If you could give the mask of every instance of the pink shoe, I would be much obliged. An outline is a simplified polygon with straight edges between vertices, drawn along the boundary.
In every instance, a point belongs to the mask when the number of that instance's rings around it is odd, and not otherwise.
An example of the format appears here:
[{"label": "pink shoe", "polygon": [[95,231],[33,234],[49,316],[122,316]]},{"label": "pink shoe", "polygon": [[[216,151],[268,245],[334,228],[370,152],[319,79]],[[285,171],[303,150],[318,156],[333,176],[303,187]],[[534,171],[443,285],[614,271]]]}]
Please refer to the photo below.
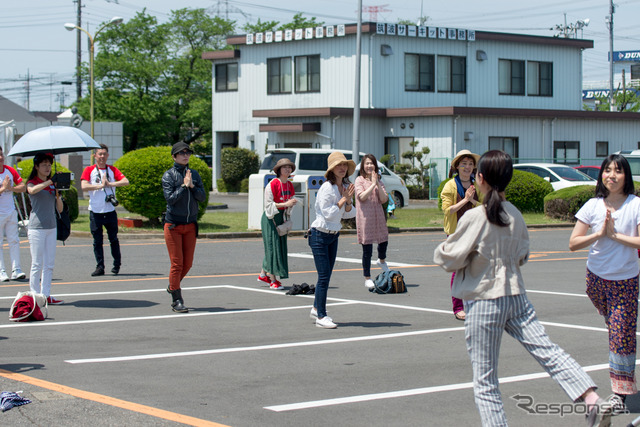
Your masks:
[{"label": "pink shoe", "polygon": [[257,279],[258,281],[265,282],[265,283],[270,284],[271,282],[268,276],[261,276],[259,275]]},{"label": "pink shoe", "polygon": [[284,288],[280,282],[277,280],[270,284],[270,288],[276,290],[280,290],[284,289]]}]

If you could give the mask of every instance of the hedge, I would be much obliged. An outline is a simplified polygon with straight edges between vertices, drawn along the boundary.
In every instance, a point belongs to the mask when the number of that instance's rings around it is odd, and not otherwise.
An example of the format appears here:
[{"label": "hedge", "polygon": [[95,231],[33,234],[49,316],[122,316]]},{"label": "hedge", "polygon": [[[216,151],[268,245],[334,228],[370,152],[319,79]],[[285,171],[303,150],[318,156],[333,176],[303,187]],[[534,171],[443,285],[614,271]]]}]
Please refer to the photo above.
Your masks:
[{"label": "hedge", "polygon": [[[572,222],[576,221],[575,216],[578,211],[587,201],[595,196],[595,186],[591,185],[581,185],[558,190],[546,196],[544,200],[544,211],[546,216]],[[640,183],[634,181],[635,194],[640,196]]]},{"label": "hedge", "polygon": [[[542,212],[544,209],[544,197],[553,191],[551,184],[542,178],[532,173],[516,170],[514,170],[512,179],[505,191],[505,195],[506,199],[516,206],[521,212]],[[452,177],[440,183],[438,190],[438,206],[442,211],[442,204],[441,195],[443,187]]]}]

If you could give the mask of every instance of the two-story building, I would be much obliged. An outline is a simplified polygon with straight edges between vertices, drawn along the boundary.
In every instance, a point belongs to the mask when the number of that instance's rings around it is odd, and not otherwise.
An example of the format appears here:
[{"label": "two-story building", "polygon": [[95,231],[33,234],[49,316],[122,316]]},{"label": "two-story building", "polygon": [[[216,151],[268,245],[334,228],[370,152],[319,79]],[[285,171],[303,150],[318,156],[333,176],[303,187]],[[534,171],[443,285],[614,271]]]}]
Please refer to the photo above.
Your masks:
[{"label": "two-story building", "polygon": [[[399,162],[402,153],[411,149],[409,143],[414,140],[431,149],[431,161],[436,164],[432,176],[436,183],[446,175],[450,159],[463,147],[479,154],[491,149],[503,149],[520,161],[551,161],[572,164],[600,164],[600,158],[618,150],[639,148],[640,124],[635,113],[582,111],[582,50],[593,47],[593,41],[434,27],[375,23],[364,23],[362,27],[360,88],[360,151],[376,155],[393,154]],[[226,40],[235,49],[202,54],[213,64],[213,156],[214,181],[219,177],[221,147],[238,146],[253,149],[262,155],[267,148],[301,147],[351,149],[356,78],[356,24],[351,24],[233,36]]]}]

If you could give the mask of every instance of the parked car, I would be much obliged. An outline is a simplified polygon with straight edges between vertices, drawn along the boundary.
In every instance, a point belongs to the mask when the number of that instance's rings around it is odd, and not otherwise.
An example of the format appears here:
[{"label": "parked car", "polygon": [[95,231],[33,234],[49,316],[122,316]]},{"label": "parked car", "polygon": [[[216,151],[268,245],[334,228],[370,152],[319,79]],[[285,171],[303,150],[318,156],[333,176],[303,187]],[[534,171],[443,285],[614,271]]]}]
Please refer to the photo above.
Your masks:
[{"label": "parked car", "polygon": [[551,183],[554,191],[567,187],[583,185],[596,185],[596,180],[585,174],[567,165],[548,163],[523,163],[514,165],[514,169],[533,173],[541,177]]},{"label": "parked car", "polygon": [[639,150],[625,151],[619,151],[614,154],[620,154],[624,156],[628,161],[631,169],[632,175],[634,181],[640,181],[640,148]]},{"label": "parked car", "polygon": [[597,180],[599,174],[600,168],[600,166],[576,166],[573,168]]},{"label": "parked car", "polygon": [[[286,158],[292,161],[296,166],[296,170],[293,175],[324,175],[327,167],[327,159],[330,153],[334,151],[342,151],[347,159],[352,159],[351,151],[345,150],[305,149],[276,149],[268,151],[264,159],[260,168],[260,173],[267,173],[271,171],[273,166],[282,158]],[[409,206],[409,192],[403,179],[401,178],[382,164],[378,163],[383,183],[389,194],[394,197],[394,201],[397,207]],[[351,181],[354,182],[356,175],[351,177]],[[360,158],[366,154],[361,152]]]}]

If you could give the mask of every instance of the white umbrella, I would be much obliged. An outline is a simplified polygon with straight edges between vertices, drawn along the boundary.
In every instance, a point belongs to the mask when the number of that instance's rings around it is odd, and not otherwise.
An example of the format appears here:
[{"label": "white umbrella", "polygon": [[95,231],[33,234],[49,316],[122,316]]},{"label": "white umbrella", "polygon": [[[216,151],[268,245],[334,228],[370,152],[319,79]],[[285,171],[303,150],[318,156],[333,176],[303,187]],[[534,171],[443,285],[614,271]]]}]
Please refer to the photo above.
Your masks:
[{"label": "white umbrella", "polygon": [[66,126],[50,126],[33,130],[23,135],[15,144],[8,153],[9,156],[32,156],[40,152],[46,152],[54,154],[58,154],[99,149],[100,145],[86,133],[74,127]]}]

